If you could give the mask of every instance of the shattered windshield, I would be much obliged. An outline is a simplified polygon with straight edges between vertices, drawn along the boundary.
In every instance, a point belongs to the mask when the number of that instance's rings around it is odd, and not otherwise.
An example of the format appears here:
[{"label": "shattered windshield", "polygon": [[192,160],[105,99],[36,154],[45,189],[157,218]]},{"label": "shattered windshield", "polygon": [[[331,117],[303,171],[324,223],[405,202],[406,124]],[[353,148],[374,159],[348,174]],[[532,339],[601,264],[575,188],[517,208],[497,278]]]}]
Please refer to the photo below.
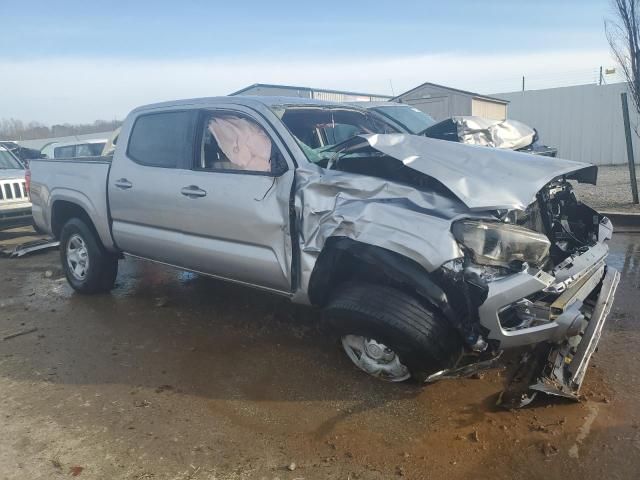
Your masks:
[{"label": "shattered windshield", "polygon": [[390,118],[406,128],[410,133],[419,134],[437,122],[428,114],[414,107],[406,105],[387,105],[383,106],[371,108],[375,111]]},{"label": "shattered windshield", "polygon": [[391,133],[398,133],[396,129],[383,121],[373,114],[363,111],[346,107],[324,107],[293,106],[285,108],[281,119],[296,139],[309,161],[316,163],[334,156],[333,147],[346,141],[360,134]]}]

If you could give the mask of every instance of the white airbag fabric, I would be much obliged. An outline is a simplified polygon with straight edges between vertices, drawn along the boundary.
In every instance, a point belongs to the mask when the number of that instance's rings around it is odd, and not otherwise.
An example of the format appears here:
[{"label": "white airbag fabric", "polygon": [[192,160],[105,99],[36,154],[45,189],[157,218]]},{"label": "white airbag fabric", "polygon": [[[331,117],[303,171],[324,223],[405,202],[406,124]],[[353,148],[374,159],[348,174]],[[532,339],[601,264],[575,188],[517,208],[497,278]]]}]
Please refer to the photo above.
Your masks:
[{"label": "white airbag fabric", "polygon": [[243,169],[251,171],[267,172],[271,170],[270,158],[271,154],[271,142],[263,129],[254,123],[243,118],[232,116],[225,116],[211,119],[208,125],[209,130],[216,140],[221,151],[225,154],[229,161]]}]

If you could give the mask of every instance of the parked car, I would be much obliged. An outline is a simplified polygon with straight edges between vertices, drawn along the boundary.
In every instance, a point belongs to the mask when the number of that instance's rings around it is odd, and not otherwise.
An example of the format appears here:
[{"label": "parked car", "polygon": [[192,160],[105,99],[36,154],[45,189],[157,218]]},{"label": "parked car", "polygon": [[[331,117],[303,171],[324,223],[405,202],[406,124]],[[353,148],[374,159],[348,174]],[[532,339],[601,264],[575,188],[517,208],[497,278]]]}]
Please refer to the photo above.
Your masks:
[{"label": "parked car", "polygon": [[410,105],[393,102],[353,102],[352,105],[359,105],[377,112],[403,131],[414,134],[439,139],[475,145],[514,150],[526,153],[556,157],[558,149],[540,144],[537,131],[524,123],[511,119],[497,120],[474,116],[456,116],[437,122],[428,114]]},{"label": "parked car", "polygon": [[103,150],[109,139],[89,139],[89,140],[70,142],[56,142],[49,144],[42,149],[41,153],[47,157],[56,159],[61,158],[71,158],[86,157],[101,156]]},{"label": "parked car", "polygon": [[2,229],[31,224],[32,218],[31,213],[32,209],[28,191],[28,180],[25,174],[26,170],[24,166],[19,159],[3,146],[0,146],[0,228]]},{"label": "parked car", "polygon": [[402,103],[387,101],[374,101],[370,102],[349,102],[349,104],[355,106],[372,110],[383,116],[389,121],[398,127],[401,131],[417,135],[424,131],[429,127],[437,123],[435,119],[428,114],[415,107]]},{"label": "parked car", "polygon": [[17,157],[24,165],[26,167],[28,167],[29,161],[34,158],[42,158],[42,155],[39,150],[29,148],[21,146],[16,142],[12,141],[0,141],[0,146],[4,147]]},{"label": "parked car", "polygon": [[532,162],[529,155],[400,133],[374,113],[353,107],[297,98],[239,96],[175,101],[136,108],[125,120],[112,158],[32,162],[34,215],[37,224],[60,240],[62,266],[70,285],[81,294],[112,290],[122,255],[154,261],[282,295],[295,302],[321,307],[350,359],[364,372],[387,381],[402,381],[412,377],[424,381],[464,374],[493,359],[503,349],[530,345],[544,358],[542,367],[532,370],[530,389],[575,398],[602,330],[620,275],[605,263],[612,231],[611,221],[577,200],[568,179],[595,184],[597,166],[547,157]]}]

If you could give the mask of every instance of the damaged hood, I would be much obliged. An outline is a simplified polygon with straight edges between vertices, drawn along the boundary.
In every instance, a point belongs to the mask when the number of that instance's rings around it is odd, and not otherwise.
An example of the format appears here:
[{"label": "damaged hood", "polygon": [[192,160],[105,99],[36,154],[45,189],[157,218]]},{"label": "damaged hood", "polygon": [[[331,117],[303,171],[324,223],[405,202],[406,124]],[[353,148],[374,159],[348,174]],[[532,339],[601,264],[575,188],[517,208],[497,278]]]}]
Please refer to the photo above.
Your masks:
[{"label": "damaged hood", "polygon": [[569,178],[582,182],[595,184],[597,177],[597,167],[589,164],[550,157],[543,157],[507,150],[494,149],[439,140],[420,136],[399,134],[360,135],[374,149],[401,162],[407,167],[422,173],[439,181],[467,206],[471,210],[524,209],[532,203],[540,189],[555,178],[565,175]]}]

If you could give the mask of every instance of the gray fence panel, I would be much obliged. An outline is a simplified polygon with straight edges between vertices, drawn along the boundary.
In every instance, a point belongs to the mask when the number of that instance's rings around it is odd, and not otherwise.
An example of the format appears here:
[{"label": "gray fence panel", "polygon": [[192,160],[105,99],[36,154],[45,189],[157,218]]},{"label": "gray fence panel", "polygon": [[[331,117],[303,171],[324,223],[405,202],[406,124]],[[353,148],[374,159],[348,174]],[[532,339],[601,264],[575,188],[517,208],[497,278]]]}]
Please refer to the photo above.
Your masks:
[{"label": "gray fence panel", "polygon": [[[627,90],[626,84],[618,83],[609,85],[585,85],[519,92],[501,93],[491,95],[511,101],[508,108],[508,118],[519,120],[536,128],[543,143],[558,148],[560,157],[600,165],[622,164],[626,162],[626,149],[621,107],[620,94]],[[637,128],[639,118],[635,109],[631,114],[632,125]],[[638,136],[634,134],[634,149],[637,153],[640,142]]]}]

